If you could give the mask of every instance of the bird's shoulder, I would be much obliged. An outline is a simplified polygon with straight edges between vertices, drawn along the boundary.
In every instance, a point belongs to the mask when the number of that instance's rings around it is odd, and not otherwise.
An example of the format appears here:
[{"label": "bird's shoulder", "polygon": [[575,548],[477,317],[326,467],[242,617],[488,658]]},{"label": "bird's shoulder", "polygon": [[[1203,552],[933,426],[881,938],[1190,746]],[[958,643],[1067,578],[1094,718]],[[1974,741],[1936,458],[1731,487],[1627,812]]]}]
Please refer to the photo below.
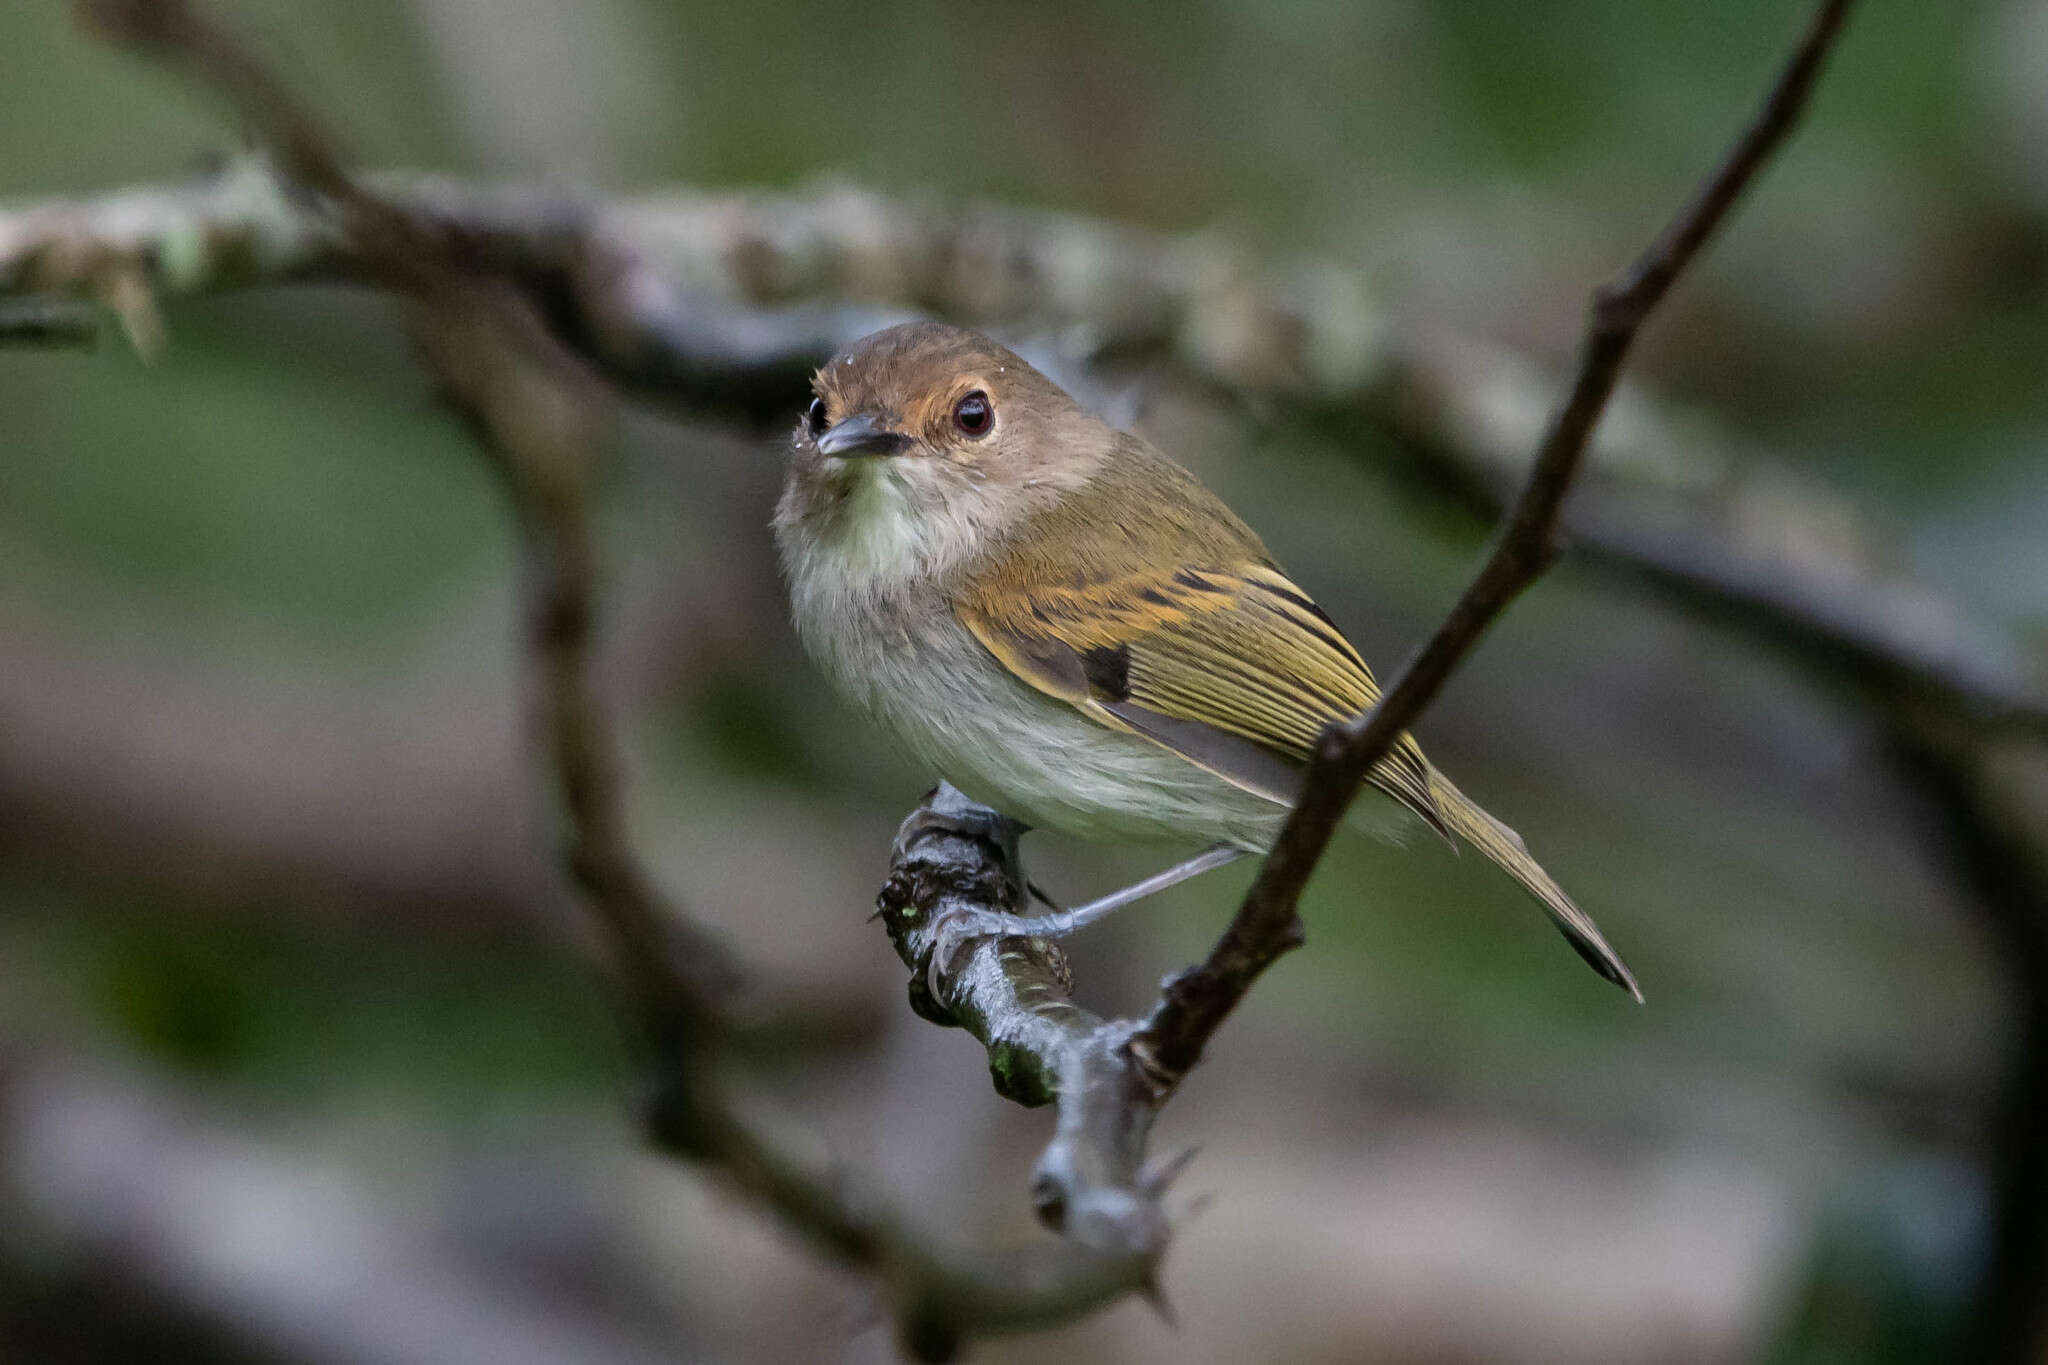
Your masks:
[{"label": "bird's shoulder", "polygon": [[995,550],[955,595],[956,614],[992,652],[1038,687],[1071,700],[1128,700],[1133,690],[1154,692],[1178,710],[1202,712],[1196,693],[1209,694],[1226,713],[1250,709],[1267,715],[1214,717],[1305,755],[1322,725],[1370,706],[1378,694],[1369,669],[1327,615],[1276,564],[1257,535],[1184,468],[1136,437],[1126,437],[1092,477]]},{"label": "bird's shoulder", "polygon": [[1261,539],[1192,473],[1141,438],[1120,431],[1086,482],[1036,511],[990,547],[966,581],[967,595],[1001,612],[1003,602],[1048,594],[1113,603],[1128,593],[1142,594],[1149,581],[1181,568],[1232,569],[1273,564]]},{"label": "bird's shoulder", "polygon": [[[954,598],[958,620],[1013,674],[1037,690],[1073,704],[1104,724],[1137,731],[1242,787],[1284,803],[1292,799],[1298,766],[1309,758],[1327,726],[1370,709],[1381,693],[1367,665],[1325,612],[1275,564],[1256,535],[1183,468],[1134,439],[1088,485],[1071,493],[1019,544],[996,556]],[[1376,783],[1441,830],[1422,752],[1404,734],[1371,776]]]}]

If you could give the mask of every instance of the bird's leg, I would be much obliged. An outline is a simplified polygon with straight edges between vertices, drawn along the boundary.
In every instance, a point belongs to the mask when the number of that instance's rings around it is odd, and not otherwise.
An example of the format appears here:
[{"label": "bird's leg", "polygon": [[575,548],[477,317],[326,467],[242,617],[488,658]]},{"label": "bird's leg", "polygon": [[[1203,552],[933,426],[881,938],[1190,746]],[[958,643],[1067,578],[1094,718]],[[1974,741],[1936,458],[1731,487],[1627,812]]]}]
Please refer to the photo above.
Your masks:
[{"label": "bird's leg", "polygon": [[[1156,874],[1080,906],[1043,915],[1018,915],[992,911],[961,912],[949,916],[938,928],[934,954],[934,962],[948,965],[961,947],[972,940],[990,937],[1063,937],[1101,919],[1117,909],[1245,856],[1249,851],[1229,844],[1216,844]],[[1050,907],[1053,903],[1033,886],[1029,889]]]},{"label": "bird's leg", "polygon": [[1158,873],[1082,905],[1044,916],[1017,917],[1027,927],[1021,932],[1050,937],[1063,937],[1105,917],[1113,911],[1246,856],[1247,850],[1228,844],[1216,844]]}]

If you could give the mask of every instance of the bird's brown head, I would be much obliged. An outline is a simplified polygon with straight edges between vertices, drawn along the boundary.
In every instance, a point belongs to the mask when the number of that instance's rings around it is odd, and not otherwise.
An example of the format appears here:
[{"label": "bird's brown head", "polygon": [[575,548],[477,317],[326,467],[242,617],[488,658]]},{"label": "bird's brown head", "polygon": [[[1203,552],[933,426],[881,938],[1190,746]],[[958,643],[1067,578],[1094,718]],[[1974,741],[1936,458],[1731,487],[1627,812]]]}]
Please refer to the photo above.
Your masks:
[{"label": "bird's brown head", "polygon": [[794,431],[791,472],[776,521],[786,549],[852,550],[878,573],[938,571],[996,540],[1007,529],[1089,478],[1114,444],[1113,430],[1081,410],[1063,390],[1012,351],[980,334],[935,322],[894,326],[863,338],[816,372],[812,399]]},{"label": "bird's brown head", "polygon": [[814,374],[813,397],[797,432],[798,449],[808,446],[825,458],[895,457],[943,460],[992,472],[1017,462],[1036,463],[1038,439],[1055,435],[1061,419],[1076,414],[1076,405],[1060,388],[1010,350],[980,334],[939,323],[917,322],[892,327],[864,337]]}]

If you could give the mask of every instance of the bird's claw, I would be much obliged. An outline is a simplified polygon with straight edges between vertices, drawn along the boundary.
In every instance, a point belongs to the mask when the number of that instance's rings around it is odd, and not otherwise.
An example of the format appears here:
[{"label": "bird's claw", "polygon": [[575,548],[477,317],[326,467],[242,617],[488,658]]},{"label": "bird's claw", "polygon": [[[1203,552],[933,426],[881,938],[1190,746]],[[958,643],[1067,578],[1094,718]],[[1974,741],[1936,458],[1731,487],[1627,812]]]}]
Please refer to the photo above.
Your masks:
[{"label": "bird's claw", "polygon": [[974,943],[987,939],[1034,936],[1039,932],[1030,918],[999,912],[964,908],[945,914],[933,930],[927,978],[933,999],[944,1001],[941,981],[954,970],[962,953],[970,949]]}]

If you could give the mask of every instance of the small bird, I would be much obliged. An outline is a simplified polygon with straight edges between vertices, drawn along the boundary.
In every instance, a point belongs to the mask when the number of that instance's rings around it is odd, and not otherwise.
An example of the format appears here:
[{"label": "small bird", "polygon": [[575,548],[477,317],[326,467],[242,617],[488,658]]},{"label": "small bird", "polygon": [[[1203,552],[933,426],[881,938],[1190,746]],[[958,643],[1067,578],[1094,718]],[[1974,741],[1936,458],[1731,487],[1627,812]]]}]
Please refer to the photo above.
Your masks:
[{"label": "small bird", "polygon": [[[1281,571],[1256,534],[1183,468],[1141,438],[1103,423],[1011,350],[969,330],[917,321],[864,337],[816,372],[773,525],[804,647],[854,703],[964,793],[1025,823],[1087,838],[1207,844],[1202,853],[1133,886],[1062,914],[1026,917],[985,913],[972,934],[1060,934],[1192,875],[1270,847],[1299,790],[1302,772],[1326,726],[1368,710],[1381,694],[1367,665],[1311,597]],[[1640,1000],[1634,978],[1591,920],[1529,855],[1520,837],[1463,795],[1405,734],[1369,776],[1385,798],[1352,818],[1388,838],[1419,822],[1475,847],[1526,887],[1590,966]]]}]

